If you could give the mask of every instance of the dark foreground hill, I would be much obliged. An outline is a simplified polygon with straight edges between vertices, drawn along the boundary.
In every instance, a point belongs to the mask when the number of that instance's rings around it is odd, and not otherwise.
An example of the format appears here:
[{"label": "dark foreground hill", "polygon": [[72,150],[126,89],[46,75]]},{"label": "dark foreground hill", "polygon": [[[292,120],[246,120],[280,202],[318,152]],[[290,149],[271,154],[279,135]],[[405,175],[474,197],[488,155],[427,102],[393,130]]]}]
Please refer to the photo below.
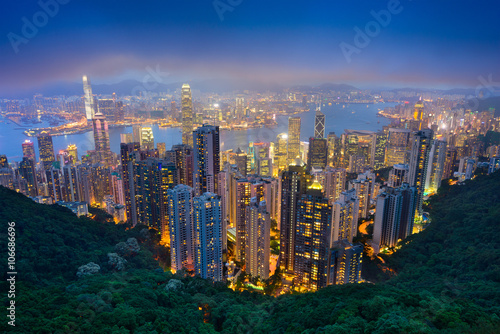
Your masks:
[{"label": "dark foreground hill", "polygon": [[[7,237],[7,222],[16,221],[16,238],[18,280],[16,286],[16,327],[8,326],[5,317],[0,326],[0,332],[36,333],[343,333],[497,333],[500,325],[498,314],[499,277],[498,234],[500,207],[499,194],[500,178],[498,174],[481,177],[462,186],[445,186],[430,204],[433,224],[425,231],[408,239],[400,250],[385,260],[399,275],[384,283],[327,287],[315,293],[274,297],[246,291],[234,292],[223,284],[164,272],[153,258],[166,259],[165,252],[157,243],[156,235],[143,228],[128,229],[106,222],[106,218],[76,218],[69,210],[56,206],[38,205],[21,195],[0,187],[0,236],[3,246]],[[6,272],[6,247],[2,246],[2,274]],[[8,305],[7,295],[3,293],[1,298],[4,308]],[[1,281],[2,291],[7,291],[6,276]],[[81,268],[91,262],[100,267],[98,272],[93,265]]]}]

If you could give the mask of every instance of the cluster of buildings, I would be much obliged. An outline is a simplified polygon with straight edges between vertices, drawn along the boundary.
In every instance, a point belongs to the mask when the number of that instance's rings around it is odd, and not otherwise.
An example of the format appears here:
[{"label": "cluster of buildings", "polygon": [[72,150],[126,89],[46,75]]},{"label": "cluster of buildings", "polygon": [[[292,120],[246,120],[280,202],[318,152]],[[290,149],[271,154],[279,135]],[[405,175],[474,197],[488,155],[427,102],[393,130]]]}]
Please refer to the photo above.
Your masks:
[{"label": "cluster of buildings", "polygon": [[[181,97],[182,142],[167,149],[164,143],[155,143],[151,128],[135,125],[132,133],[122,134],[119,155],[110,151],[107,115],[97,108],[88,79],[84,77],[85,106],[86,116],[93,128],[95,149],[80,157],[74,144],[55,155],[51,135],[45,132],[38,136],[39,162],[32,141],[22,143],[23,157],[21,162],[9,164],[6,157],[0,155],[0,184],[23,193],[41,203],[64,205],[79,214],[87,214],[86,205],[99,206],[115,217],[116,222],[146,225],[157,230],[165,244],[170,246],[172,269],[176,271],[184,269],[215,281],[226,279],[224,264],[232,260],[247,273],[262,280],[268,279],[271,273],[270,253],[271,227],[276,222],[280,242],[278,262],[284,281],[303,290],[316,290],[331,284],[357,283],[361,280],[363,245],[355,242],[360,219],[369,220],[375,210],[373,237],[370,244],[376,254],[390,248],[414,232],[414,224],[423,214],[423,202],[426,195],[437,191],[442,180],[455,176],[460,180],[471,178],[478,163],[478,156],[485,153],[490,155],[490,173],[500,168],[499,147],[483,148],[469,132],[490,130],[495,127],[493,121],[488,128],[472,119],[472,127],[455,128],[451,133],[435,126],[435,120],[442,121],[424,112],[424,101],[416,101],[410,113],[403,107],[409,117],[400,119],[379,132],[348,130],[338,136],[334,133],[325,134],[326,117],[318,107],[308,143],[301,142],[301,117],[289,117],[288,133],[280,133],[274,142],[251,143],[244,149],[220,151],[220,126],[206,124],[196,127],[191,87],[186,84],[182,86]],[[388,179],[377,183],[377,169],[391,167]],[[238,97],[235,110],[237,117],[245,117],[244,99]]]}]

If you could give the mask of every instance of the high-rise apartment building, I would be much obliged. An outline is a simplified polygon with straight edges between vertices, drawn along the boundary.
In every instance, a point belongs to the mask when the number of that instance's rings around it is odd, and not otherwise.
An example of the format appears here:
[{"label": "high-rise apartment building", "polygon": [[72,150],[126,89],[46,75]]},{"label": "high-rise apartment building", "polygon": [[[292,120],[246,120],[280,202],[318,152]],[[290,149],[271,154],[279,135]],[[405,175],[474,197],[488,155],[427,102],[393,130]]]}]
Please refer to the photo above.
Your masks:
[{"label": "high-rise apartment building", "polygon": [[222,236],[223,232],[221,216],[221,200],[218,195],[211,193],[206,193],[198,197],[195,197],[193,201],[193,238],[194,246],[195,268],[196,274],[203,278],[215,281],[221,281],[223,276],[223,265],[222,260],[223,240]]},{"label": "high-rise apartment building", "polygon": [[407,153],[411,147],[410,143],[411,141],[411,131],[408,129],[390,128],[389,130],[387,142],[387,147],[385,155],[385,165],[390,166],[407,163],[406,159]]},{"label": "high-rise apartment building", "polygon": [[246,272],[255,277],[259,276],[261,280],[267,279],[269,278],[270,236],[270,215],[266,208],[266,202],[264,201],[257,202],[257,198],[253,197],[250,202],[250,203],[245,209],[245,218],[246,222],[245,231],[245,262]]},{"label": "high-rise apartment building", "polygon": [[354,244],[354,245],[347,240],[343,239],[333,243],[330,251],[329,266],[328,285],[335,284],[341,285],[344,284],[351,284],[358,283],[361,278],[361,273],[363,249],[363,244]]},{"label": "high-rise apartment building", "polygon": [[416,209],[419,216],[423,214],[422,208],[425,182],[427,175],[429,159],[429,155],[431,147],[432,138],[433,132],[429,128],[415,133],[412,139],[412,145],[411,156],[409,166],[408,181],[411,187],[417,187],[417,194]]},{"label": "high-rise apartment building", "polygon": [[27,192],[24,194],[27,196],[34,197],[38,195],[38,187],[35,169],[35,162],[31,158],[23,157],[23,159],[19,165],[19,173],[22,178],[26,181],[27,185]]},{"label": "high-rise apartment building", "polygon": [[353,238],[357,233],[359,210],[359,200],[356,194],[356,189],[353,188],[340,194],[339,200],[333,204],[332,217],[333,224],[332,231],[332,242],[346,239],[350,242],[352,242]]},{"label": "high-rise apartment building", "polygon": [[447,145],[446,141],[437,140],[433,140],[431,148],[429,154],[429,160],[428,167],[425,184],[425,192],[433,193],[437,191],[441,184],[442,177],[444,172],[445,162],[447,150]]},{"label": "high-rise apartment building", "polygon": [[206,192],[217,193],[218,179],[218,174],[220,171],[220,151],[219,126],[204,125],[192,133],[194,143],[193,150],[193,184],[195,195],[198,196]]},{"label": "high-rise apartment building", "polygon": [[193,213],[192,203],[193,189],[186,185],[181,184],[167,191],[168,195],[168,212],[170,231],[170,242],[171,266],[173,271],[178,271],[183,268],[190,270],[194,270],[195,262],[195,254],[193,238],[194,238]]}]

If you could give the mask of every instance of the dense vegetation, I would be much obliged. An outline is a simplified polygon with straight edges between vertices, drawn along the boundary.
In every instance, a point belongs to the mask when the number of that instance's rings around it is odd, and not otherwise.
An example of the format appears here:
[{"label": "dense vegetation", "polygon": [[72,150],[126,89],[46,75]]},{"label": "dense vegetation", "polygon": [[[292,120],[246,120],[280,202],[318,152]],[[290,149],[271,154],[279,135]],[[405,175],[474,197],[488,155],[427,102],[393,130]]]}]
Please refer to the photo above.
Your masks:
[{"label": "dense vegetation", "polygon": [[[162,271],[152,257],[163,258],[166,252],[157,245],[156,235],[150,232],[107,223],[106,215],[95,217],[98,221],[87,218],[76,218],[69,210],[56,206],[39,205],[20,195],[0,187],[0,222],[3,227],[0,238],[6,240],[7,221],[16,221],[18,256],[17,309],[16,328],[8,328],[5,319],[0,326],[0,331],[24,333],[174,333],[431,333],[436,332],[459,333],[496,333],[499,325],[500,268],[498,218],[500,214],[500,172],[492,176],[480,176],[464,185],[444,185],[430,203],[432,223],[427,230],[406,240],[400,250],[385,259],[387,265],[398,274],[386,282],[343,286],[331,286],[314,293],[286,295],[275,298],[256,292],[234,292],[222,284]],[[108,252],[119,252],[118,244],[136,237],[141,250],[132,254],[118,253],[127,261],[122,269],[109,265]],[[100,265],[100,273],[77,278],[78,267],[90,262]],[[3,306],[8,305],[6,296],[2,295]]]}]

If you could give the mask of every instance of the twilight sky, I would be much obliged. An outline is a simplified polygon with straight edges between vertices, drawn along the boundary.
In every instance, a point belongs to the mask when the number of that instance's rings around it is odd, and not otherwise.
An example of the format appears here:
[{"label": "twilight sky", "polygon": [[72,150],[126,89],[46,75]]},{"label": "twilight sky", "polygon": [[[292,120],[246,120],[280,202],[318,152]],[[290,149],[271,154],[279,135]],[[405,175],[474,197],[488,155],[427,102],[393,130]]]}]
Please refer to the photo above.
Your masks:
[{"label": "twilight sky", "polygon": [[[493,81],[500,82],[500,3],[496,1],[460,1],[400,0],[381,1],[355,0],[286,1],[228,0],[141,1],[119,0],[40,0],[52,4],[48,11],[54,11],[54,3],[58,4],[57,14],[45,15],[38,1],[4,1],[0,19],[0,97],[63,81],[80,82],[82,73],[88,74],[94,83],[112,83],[127,79],[141,80],[148,73],[146,67],[156,68],[169,73],[167,82],[190,80],[225,79],[287,84],[350,83],[358,86],[433,87],[438,88],[461,87],[475,87],[480,84],[478,77],[493,74]],[[371,13],[389,9],[393,10],[389,24],[377,24]],[[366,27],[371,28],[368,44],[360,38],[356,43],[355,26],[365,33]],[[352,51],[349,63],[339,45]],[[40,26],[35,33],[27,27],[35,21]]]}]

